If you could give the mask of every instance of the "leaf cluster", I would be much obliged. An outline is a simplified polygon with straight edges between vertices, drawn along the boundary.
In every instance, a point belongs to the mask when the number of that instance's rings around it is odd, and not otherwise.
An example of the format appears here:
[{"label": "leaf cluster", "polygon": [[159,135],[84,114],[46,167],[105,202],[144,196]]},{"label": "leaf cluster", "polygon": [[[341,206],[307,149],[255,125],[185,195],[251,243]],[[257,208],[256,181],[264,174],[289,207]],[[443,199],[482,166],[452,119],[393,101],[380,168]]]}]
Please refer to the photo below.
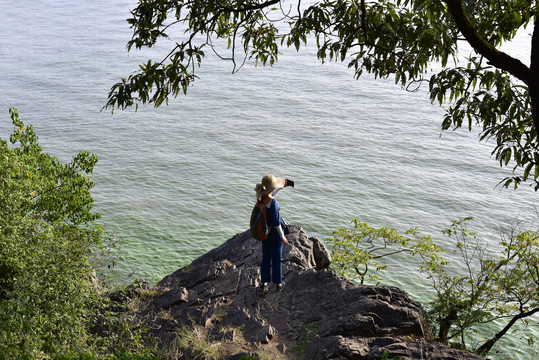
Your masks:
[{"label": "leaf cluster", "polygon": [[476,234],[468,230],[467,223],[472,218],[465,218],[454,222],[450,228],[444,231],[455,243],[455,252],[460,260],[460,266],[447,263],[431,263],[428,268],[423,269],[429,276],[437,293],[435,300],[430,304],[429,313],[439,331],[440,340],[445,341],[456,338],[466,346],[466,336],[472,332],[475,325],[492,322],[502,318],[506,324],[476,350],[485,355],[492,347],[517,321],[525,319],[539,311],[539,297],[536,290],[539,283],[539,274],[537,266],[539,262],[539,232],[530,230],[517,231],[517,225],[512,226],[510,230],[501,234],[502,240],[500,244],[502,250],[499,256],[487,255],[487,244],[476,238]]},{"label": "leaf cluster", "polygon": [[502,166],[507,166],[512,162],[514,176],[505,178],[500,184],[507,187],[513,184],[514,188],[531,179],[535,185],[535,190],[539,189],[538,179],[539,175],[537,143],[537,133],[532,116],[532,107],[528,87],[515,82],[508,74],[499,70],[494,70],[484,65],[484,58],[470,58],[466,68],[461,67],[450,69],[445,69],[430,78],[429,87],[431,100],[445,105],[446,112],[442,124],[442,130],[456,129],[462,127],[467,127],[470,131],[475,125],[482,129],[480,140],[494,140],[496,144],[492,153]]},{"label": "leaf cluster", "polygon": [[[171,38],[170,32],[183,33],[183,39],[176,42],[171,51],[158,62],[149,61],[140,66],[140,71],[123,79],[111,88],[106,106],[112,109],[116,107],[124,109],[138,103],[152,103],[156,108],[181,92],[185,94],[189,86],[196,78],[195,71],[205,55],[204,48],[209,47],[219,56],[234,62],[234,72],[241,67],[247,57],[263,64],[276,62],[278,52],[277,30],[273,22],[267,18],[272,10],[267,8],[278,3],[278,0],[260,1],[244,0],[240,1],[200,0],[185,0],[174,2],[163,0],[143,0],[131,11],[132,17],[127,21],[134,30],[132,39],[127,44],[128,51],[134,48],[151,47],[161,38]],[[214,42],[227,38],[227,48],[230,52],[230,56],[222,55],[215,49]],[[237,60],[236,51],[244,53],[244,57]]]},{"label": "leaf cluster", "polygon": [[86,324],[89,306],[95,302],[95,292],[91,281],[93,270],[89,262],[89,252],[101,244],[103,235],[101,228],[93,222],[100,216],[92,211],[93,200],[90,194],[93,183],[88,177],[97,161],[97,157],[86,152],[78,153],[69,164],[62,164],[55,158],[43,152],[32,126],[27,126],[19,119],[17,111],[12,108],[10,114],[15,129],[9,140],[15,147],[10,147],[7,141],[0,139],[0,324],[0,354],[7,358],[31,358],[56,354],[81,347],[86,339]]},{"label": "leaf cluster", "polygon": [[388,267],[383,261],[387,258],[393,257],[401,253],[408,253],[412,255],[420,254],[424,257],[436,257],[441,249],[431,241],[430,236],[421,236],[417,229],[409,229],[404,236],[399,234],[397,230],[386,227],[375,228],[354,218],[352,222],[353,229],[344,228],[334,231],[334,237],[326,239],[332,246],[332,266],[339,275],[352,280],[356,280],[363,284],[365,280],[374,281],[381,281],[380,273]]}]

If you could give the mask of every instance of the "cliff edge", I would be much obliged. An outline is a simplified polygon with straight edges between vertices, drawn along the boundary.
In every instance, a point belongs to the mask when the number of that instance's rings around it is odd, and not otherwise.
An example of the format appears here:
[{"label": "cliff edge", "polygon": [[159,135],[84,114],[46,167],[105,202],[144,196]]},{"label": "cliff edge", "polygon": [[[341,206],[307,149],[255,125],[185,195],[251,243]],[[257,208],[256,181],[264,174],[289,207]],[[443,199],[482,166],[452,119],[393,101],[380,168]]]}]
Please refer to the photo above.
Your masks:
[{"label": "cliff edge", "polygon": [[289,244],[283,251],[283,274],[286,286],[283,292],[278,292],[273,285],[265,295],[259,291],[260,279],[261,243],[251,238],[248,231],[238,234],[162,280],[155,287],[155,294],[145,299],[141,317],[153,314],[151,332],[165,343],[181,329],[204,328],[204,336],[211,341],[221,343],[226,359],[379,359],[385,351],[390,358],[399,357],[406,359],[448,359],[477,360],[482,358],[469,353],[426,341],[422,320],[424,311],[419,303],[410,299],[404,291],[396,287],[359,285],[340,278],[328,267],[332,259],[324,244],[316,238],[310,238],[301,227],[290,225]]}]

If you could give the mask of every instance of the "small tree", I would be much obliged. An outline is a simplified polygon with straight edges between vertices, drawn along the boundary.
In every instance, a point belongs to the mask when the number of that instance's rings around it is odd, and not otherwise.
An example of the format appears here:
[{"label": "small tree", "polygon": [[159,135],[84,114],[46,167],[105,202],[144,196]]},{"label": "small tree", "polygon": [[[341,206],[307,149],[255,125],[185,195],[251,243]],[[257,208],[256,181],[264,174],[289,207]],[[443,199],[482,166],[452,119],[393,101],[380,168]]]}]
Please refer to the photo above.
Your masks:
[{"label": "small tree", "polygon": [[383,259],[402,253],[419,254],[423,256],[436,256],[442,250],[434,244],[429,236],[421,236],[417,229],[409,229],[404,236],[399,234],[397,230],[386,227],[377,229],[354,218],[352,222],[354,229],[344,228],[334,231],[334,237],[325,240],[333,244],[332,257],[332,266],[340,276],[353,280],[358,280],[362,285],[365,280],[376,281],[382,280],[380,274],[388,266],[383,263]]},{"label": "small tree", "polygon": [[354,218],[352,230],[344,228],[336,231],[335,237],[327,240],[334,244],[332,252],[333,265],[339,274],[362,283],[366,280],[377,281],[381,280],[378,273],[387,268],[382,259],[404,253],[421,256],[420,271],[426,274],[436,292],[436,296],[428,305],[428,317],[438,334],[438,340],[445,342],[457,339],[466,348],[467,338],[472,335],[477,327],[498,320],[503,322],[504,326],[487,336],[487,340],[473,350],[484,356],[518,321],[526,322],[528,318],[539,311],[539,233],[535,231],[518,231],[517,227],[512,227],[509,233],[501,236],[502,255],[498,257],[488,254],[486,244],[478,239],[476,234],[468,230],[467,223],[473,218],[465,218],[453,222],[444,232],[454,243],[454,260],[449,261],[439,254],[447,251],[433,243],[429,236],[419,236],[417,229],[407,230],[405,237],[393,229],[387,228],[376,229]]},{"label": "small tree", "polygon": [[519,320],[524,320],[539,311],[539,295],[537,291],[539,284],[539,233],[535,231],[516,231],[516,227],[512,227],[508,234],[502,234],[500,245],[503,249],[500,257],[490,256],[486,253],[487,245],[478,239],[476,234],[468,230],[467,224],[472,218],[465,218],[453,222],[452,226],[444,231],[455,243],[455,253],[461,263],[438,262],[435,258],[430,258],[423,263],[422,271],[428,274],[437,293],[436,297],[429,305],[429,314],[438,332],[439,341],[447,341],[455,338],[459,339],[462,345],[466,345],[466,335],[470,334],[474,326],[503,319],[505,325],[496,332],[487,337],[489,338],[475,350],[482,355],[487,354],[500,338],[506,334]]}]

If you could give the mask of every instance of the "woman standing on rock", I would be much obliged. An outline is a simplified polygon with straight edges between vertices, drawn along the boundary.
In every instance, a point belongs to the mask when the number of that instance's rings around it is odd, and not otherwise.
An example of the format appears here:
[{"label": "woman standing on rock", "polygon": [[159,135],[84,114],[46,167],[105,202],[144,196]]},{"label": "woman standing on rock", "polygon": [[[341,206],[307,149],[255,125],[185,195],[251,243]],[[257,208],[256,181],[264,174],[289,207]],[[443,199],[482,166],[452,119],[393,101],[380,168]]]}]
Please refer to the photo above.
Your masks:
[{"label": "woman standing on rock", "polygon": [[289,245],[284,233],[286,226],[279,213],[280,208],[275,198],[278,192],[283,188],[287,186],[294,186],[293,181],[275,176],[270,174],[263,177],[261,183],[256,185],[255,189],[258,202],[266,206],[267,221],[267,225],[271,227],[271,231],[266,239],[262,241],[261,281],[262,283],[261,288],[263,292],[268,292],[268,283],[271,281],[276,284],[279,291],[283,290],[285,284],[282,279],[282,271],[281,258],[283,245]]}]

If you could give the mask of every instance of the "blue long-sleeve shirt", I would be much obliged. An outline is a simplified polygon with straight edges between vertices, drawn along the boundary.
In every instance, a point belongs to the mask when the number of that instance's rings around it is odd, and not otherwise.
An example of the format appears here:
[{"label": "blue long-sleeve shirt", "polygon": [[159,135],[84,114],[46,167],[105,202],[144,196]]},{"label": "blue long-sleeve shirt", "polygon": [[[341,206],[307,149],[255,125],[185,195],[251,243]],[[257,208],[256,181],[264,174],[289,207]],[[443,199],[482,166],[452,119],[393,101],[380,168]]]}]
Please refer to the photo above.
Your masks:
[{"label": "blue long-sleeve shirt", "polygon": [[[268,225],[272,227],[269,237],[276,241],[281,241],[281,232],[286,226],[283,220],[280,215],[280,207],[278,203],[274,197],[266,206],[267,208],[267,219]],[[282,229],[279,232],[279,226]]]}]

